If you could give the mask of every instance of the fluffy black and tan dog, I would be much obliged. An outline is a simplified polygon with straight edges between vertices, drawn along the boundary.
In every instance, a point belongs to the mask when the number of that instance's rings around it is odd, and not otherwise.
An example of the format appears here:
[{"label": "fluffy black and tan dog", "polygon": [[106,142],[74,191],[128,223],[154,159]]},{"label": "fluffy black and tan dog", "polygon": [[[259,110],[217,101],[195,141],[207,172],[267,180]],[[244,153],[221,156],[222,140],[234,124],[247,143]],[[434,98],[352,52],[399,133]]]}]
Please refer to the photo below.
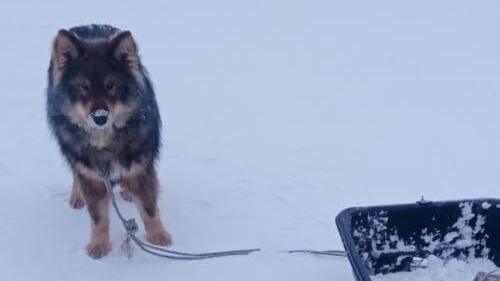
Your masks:
[{"label": "fluffy black and tan dog", "polygon": [[122,31],[109,25],[88,25],[59,31],[53,43],[51,60],[48,72],[47,113],[50,126],[59,143],[60,149],[72,170],[74,177],[70,205],[74,208],[82,208],[86,203],[91,219],[91,238],[87,248],[88,254],[94,258],[100,258],[110,251],[108,207],[108,196],[101,176],[108,176],[114,184],[119,183],[123,189],[122,194],[125,199],[134,201],[139,209],[145,227],[147,239],[152,243],[160,245],[170,245],[171,237],[162,224],[157,206],[158,182],[155,170],[155,161],[159,152],[161,122],[152,85],[145,69],[141,63],[136,42],[129,31]]}]

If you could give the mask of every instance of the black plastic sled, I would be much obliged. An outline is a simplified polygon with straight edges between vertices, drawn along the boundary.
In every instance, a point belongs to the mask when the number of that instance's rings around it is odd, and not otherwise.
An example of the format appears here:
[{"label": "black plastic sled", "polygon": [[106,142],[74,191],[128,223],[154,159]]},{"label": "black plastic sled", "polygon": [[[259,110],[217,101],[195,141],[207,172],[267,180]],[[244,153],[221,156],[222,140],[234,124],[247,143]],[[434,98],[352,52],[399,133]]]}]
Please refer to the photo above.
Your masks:
[{"label": "black plastic sled", "polygon": [[465,259],[471,257],[484,257],[493,261],[496,265],[500,267],[500,200],[492,199],[475,199],[469,200],[434,202],[422,200],[414,204],[350,208],[343,211],[336,217],[336,223],[357,281],[371,281],[370,275],[408,271],[420,267],[428,256],[433,255],[446,259],[451,258]]}]

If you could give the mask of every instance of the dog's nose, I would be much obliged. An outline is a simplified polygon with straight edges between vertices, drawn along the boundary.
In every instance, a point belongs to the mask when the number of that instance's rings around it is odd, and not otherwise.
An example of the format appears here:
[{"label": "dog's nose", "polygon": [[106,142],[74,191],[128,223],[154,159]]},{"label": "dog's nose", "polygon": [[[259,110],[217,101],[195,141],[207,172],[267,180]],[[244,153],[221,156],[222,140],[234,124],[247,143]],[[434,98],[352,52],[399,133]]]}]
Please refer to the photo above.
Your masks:
[{"label": "dog's nose", "polygon": [[102,126],[106,123],[108,119],[109,113],[106,109],[101,109],[98,109],[92,112],[92,117],[97,126]]}]

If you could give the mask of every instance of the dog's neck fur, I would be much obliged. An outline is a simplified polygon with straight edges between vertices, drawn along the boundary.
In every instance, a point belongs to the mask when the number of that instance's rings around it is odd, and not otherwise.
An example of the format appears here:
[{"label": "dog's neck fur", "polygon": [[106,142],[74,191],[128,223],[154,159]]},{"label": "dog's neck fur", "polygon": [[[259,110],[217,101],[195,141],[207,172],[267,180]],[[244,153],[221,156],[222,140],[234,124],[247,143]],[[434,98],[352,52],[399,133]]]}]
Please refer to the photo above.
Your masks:
[{"label": "dog's neck fur", "polygon": [[97,148],[101,149],[106,147],[110,144],[111,144],[115,132],[112,126],[108,128],[102,129],[92,129],[87,130],[89,144],[94,147]]}]

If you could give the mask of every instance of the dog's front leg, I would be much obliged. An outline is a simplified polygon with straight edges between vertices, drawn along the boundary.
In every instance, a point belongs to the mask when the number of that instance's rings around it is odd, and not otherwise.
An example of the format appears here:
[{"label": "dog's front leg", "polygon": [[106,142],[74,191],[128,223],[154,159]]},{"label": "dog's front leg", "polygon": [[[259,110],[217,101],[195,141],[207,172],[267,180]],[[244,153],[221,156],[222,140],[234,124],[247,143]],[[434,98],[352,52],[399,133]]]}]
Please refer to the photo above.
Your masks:
[{"label": "dog's front leg", "polygon": [[70,206],[75,209],[79,209],[83,208],[85,204],[84,201],[81,191],[80,185],[80,181],[78,175],[74,172],[72,189],[70,199]]},{"label": "dog's front leg", "polygon": [[87,252],[89,256],[97,259],[107,255],[111,248],[111,245],[109,239],[109,226],[108,197],[104,183],[94,179],[90,179],[79,174],[80,187],[88,209],[91,219],[91,238],[89,243],[87,246]]},{"label": "dog's front leg", "polygon": [[158,182],[154,168],[150,167],[147,171],[137,173],[133,175],[124,176],[121,181],[121,184],[125,191],[132,195],[133,200],[136,204],[139,211],[145,227],[147,240],[151,243],[164,246],[171,245],[172,241],[170,234],[165,229],[160,218],[159,210],[157,206],[158,188]]}]

